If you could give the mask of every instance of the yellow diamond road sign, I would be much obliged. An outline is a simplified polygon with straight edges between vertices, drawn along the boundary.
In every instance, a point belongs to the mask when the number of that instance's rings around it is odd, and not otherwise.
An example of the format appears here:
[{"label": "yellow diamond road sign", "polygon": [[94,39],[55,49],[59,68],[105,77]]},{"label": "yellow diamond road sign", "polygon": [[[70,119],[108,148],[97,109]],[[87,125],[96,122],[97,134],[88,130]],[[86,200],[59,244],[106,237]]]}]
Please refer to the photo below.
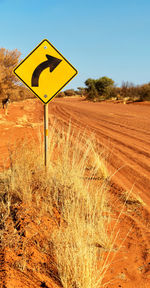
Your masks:
[{"label": "yellow diamond road sign", "polygon": [[77,71],[53,45],[46,39],[45,39],[14,69],[14,73],[41,101],[46,104],[66,85],[73,77],[77,75]]}]

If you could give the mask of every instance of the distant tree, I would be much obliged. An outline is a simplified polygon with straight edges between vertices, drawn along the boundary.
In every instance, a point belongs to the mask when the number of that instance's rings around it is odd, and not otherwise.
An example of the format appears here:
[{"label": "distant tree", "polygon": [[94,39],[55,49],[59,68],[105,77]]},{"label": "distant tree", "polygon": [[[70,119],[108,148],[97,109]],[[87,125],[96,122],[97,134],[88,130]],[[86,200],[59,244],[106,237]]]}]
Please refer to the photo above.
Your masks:
[{"label": "distant tree", "polygon": [[140,98],[140,86],[136,86],[131,82],[125,81],[127,82],[123,81],[122,84],[121,89],[121,93],[120,93],[122,98],[131,98],[129,99],[134,100],[134,98],[137,99],[135,98]]},{"label": "distant tree", "polygon": [[16,49],[11,51],[4,48],[0,48],[0,96],[3,97],[10,95],[13,89],[15,89],[18,82],[19,82],[13,73],[13,68],[18,64],[21,53]]},{"label": "distant tree", "polygon": [[141,101],[145,101],[143,100],[147,101],[150,101],[150,83],[142,85],[141,85],[138,90],[139,90],[139,93],[138,93],[140,97],[139,96],[140,100]]},{"label": "distant tree", "polygon": [[69,89],[64,91],[66,97],[67,96],[71,96],[75,95],[75,93],[74,89]]},{"label": "distant tree", "polygon": [[90,78],[85,81],[85,85],[87,86],[87,98],[90,99],[95,99],[95,98],[99,100],[101,99],[108,98],[110,97],[112,88],[114,87],[114,81],[112,79],[105,76],[95,80]]},{"label": "distant tree", "polygon": [[100,78],[96,80],[95,81],[95,86],[98,92],[99,96],[99,98],[103,97],[105,98],[109,98],[111,94],[111,91],[114,86],[114,81],[112,79],[105,76]]},{"label": "distant tree", "polygon": [[129,97],[129,87],[131,87],[130,83],[127,81],[126,82],[124,81],[122,82],[121,91],[121,96],[124,98]]},{"label": "distant tree", "polygon": [[98,92],[95,86],[95,82],[96,80],[90,78],[85,81],[85,85],[87,86],[86,90],[87,92],[87,96],[86,98],[90,100],[93,100],[98,97]]},{"label": "distant tree", "polygon": [[85,88],[81,87],[76,88],[78,89],[77,94],[80,95],[81,95],[81,98],[84,94],[85,96]]}]

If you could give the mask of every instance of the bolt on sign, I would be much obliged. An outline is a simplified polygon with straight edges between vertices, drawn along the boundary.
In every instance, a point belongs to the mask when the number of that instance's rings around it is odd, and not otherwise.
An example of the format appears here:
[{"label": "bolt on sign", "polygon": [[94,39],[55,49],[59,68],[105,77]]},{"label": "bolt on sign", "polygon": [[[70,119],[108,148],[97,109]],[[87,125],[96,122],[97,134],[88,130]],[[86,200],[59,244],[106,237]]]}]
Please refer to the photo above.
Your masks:
[{"label": "bolt on sign", "polygon": [[14,69],[14,74],[34,93],[45,105],[56,96],[59,91],[63,89],[63,87],[67,85],[78,73],[76,69],[72,65],[47,39],[45,39]]}]

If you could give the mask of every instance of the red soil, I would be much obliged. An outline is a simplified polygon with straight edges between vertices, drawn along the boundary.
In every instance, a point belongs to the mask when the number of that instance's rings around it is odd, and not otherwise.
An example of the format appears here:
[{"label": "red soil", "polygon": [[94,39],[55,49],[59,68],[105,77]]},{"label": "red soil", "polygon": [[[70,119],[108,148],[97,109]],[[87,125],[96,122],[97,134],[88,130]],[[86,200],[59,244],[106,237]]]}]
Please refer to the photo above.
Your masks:
[{"label": "red soil", "polygon": [[150,119],[149,115],[150,107],[149,105],[117,104],[107,102],[99,103],[90,103],[86,101],[66,99],[59,100],[57,99],[49,104],[49,112],[59,119],[59,121],[71,121],[74,127],[78,129],[85,128],[91,133],[91,132],[95,134],[97,140],[105,147],[108,154],[108,159],[110,170],[115,173],[117,169],[120,169],[112,179],[126,189],[130,189],[134,186],[134,191],[141,194],[142,199],[149,205],[150,203],[150,197],[149,193],[150,189],[150,144],[150,133],[149,129],[150,125]]},{"label": "red soil", "polygon": [[[125,212],[120,219],[120,232],[116,247],[118,247],[121,240],[125,239],[121,249],[117,254],[106,275],[105,282],[112,280],[105,287],[109,288],[118,287],[126,288],[143,287],[150,287],[150,193],[150,148],[150,133],[149,129],[150,125],[150,120],[149,113],[150,107],[148,103],[140,104],[131,104],[125,105],[121,103],[116,104],[108,102],[98,103],[92,103],[84,101],[79,98],[67,98],[63,99],[55,99],[49,103],[49,123],[56,119],[57,125],[67,125],[70,120],[73,128],[86,130],[88,134],[94,133],[97,141],[100,146],[104,147],[107,155],[108,166],[111,176],[111,188],[109,194],[109,202],[112,209],[118,216],[123,205],[122,196],[125,190],[129,190],[133,189],[133,193],[140,196],[146,205],[142,206],[137,202],[127,202],[125,206]],[[0,111],[0,167],[8,166],[8,148],[13,149],[15,143],[26,136],[32,139],[37,139],[38,131],[43,129],[43,105],[39,100],[35,99],[11,104],[6,117],[3,110]],[[0,271],[0,276],[5,279],[6,287],[12,288],[17,287],[42,287],[39,283],[46,283],[47,287],[54,287],[54,283],[49,276],[44,276],[41,271],[33,275],[28,271],[27,275],[11,268],[10,264],[16,256],[11,254],[10,251],[6,253],[5,258],[1,252],[1,265],[7,261],[6,271]],[[31,249],[42,262],[42,256],[34,251],[34,245]],[[132,230],[127,234],[132,226]]]}]

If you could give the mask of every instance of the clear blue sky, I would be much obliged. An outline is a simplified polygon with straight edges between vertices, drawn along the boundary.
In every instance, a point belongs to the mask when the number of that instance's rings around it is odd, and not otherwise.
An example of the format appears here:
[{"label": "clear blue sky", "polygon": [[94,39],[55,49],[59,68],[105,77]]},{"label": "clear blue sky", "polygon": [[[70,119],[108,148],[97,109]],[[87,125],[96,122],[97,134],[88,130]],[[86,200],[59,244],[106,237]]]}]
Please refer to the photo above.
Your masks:
[{"label": "clear blue sky", "polygon": [[11,50],[17,48],[22,54],[22,59],[46,37],[71,63],[78,71],[78,75],[64,89],[74,88],[75,89],[80,86],[84,87],[84,81],[88,78],[98,78],[103,76],[107,76],[113,79],[118,86],[124,81],[132,82],[135,84],[141,84],[150,82],[150,0],[44,0],[40,1],[36,0],[0,0],[0,46]]}]

